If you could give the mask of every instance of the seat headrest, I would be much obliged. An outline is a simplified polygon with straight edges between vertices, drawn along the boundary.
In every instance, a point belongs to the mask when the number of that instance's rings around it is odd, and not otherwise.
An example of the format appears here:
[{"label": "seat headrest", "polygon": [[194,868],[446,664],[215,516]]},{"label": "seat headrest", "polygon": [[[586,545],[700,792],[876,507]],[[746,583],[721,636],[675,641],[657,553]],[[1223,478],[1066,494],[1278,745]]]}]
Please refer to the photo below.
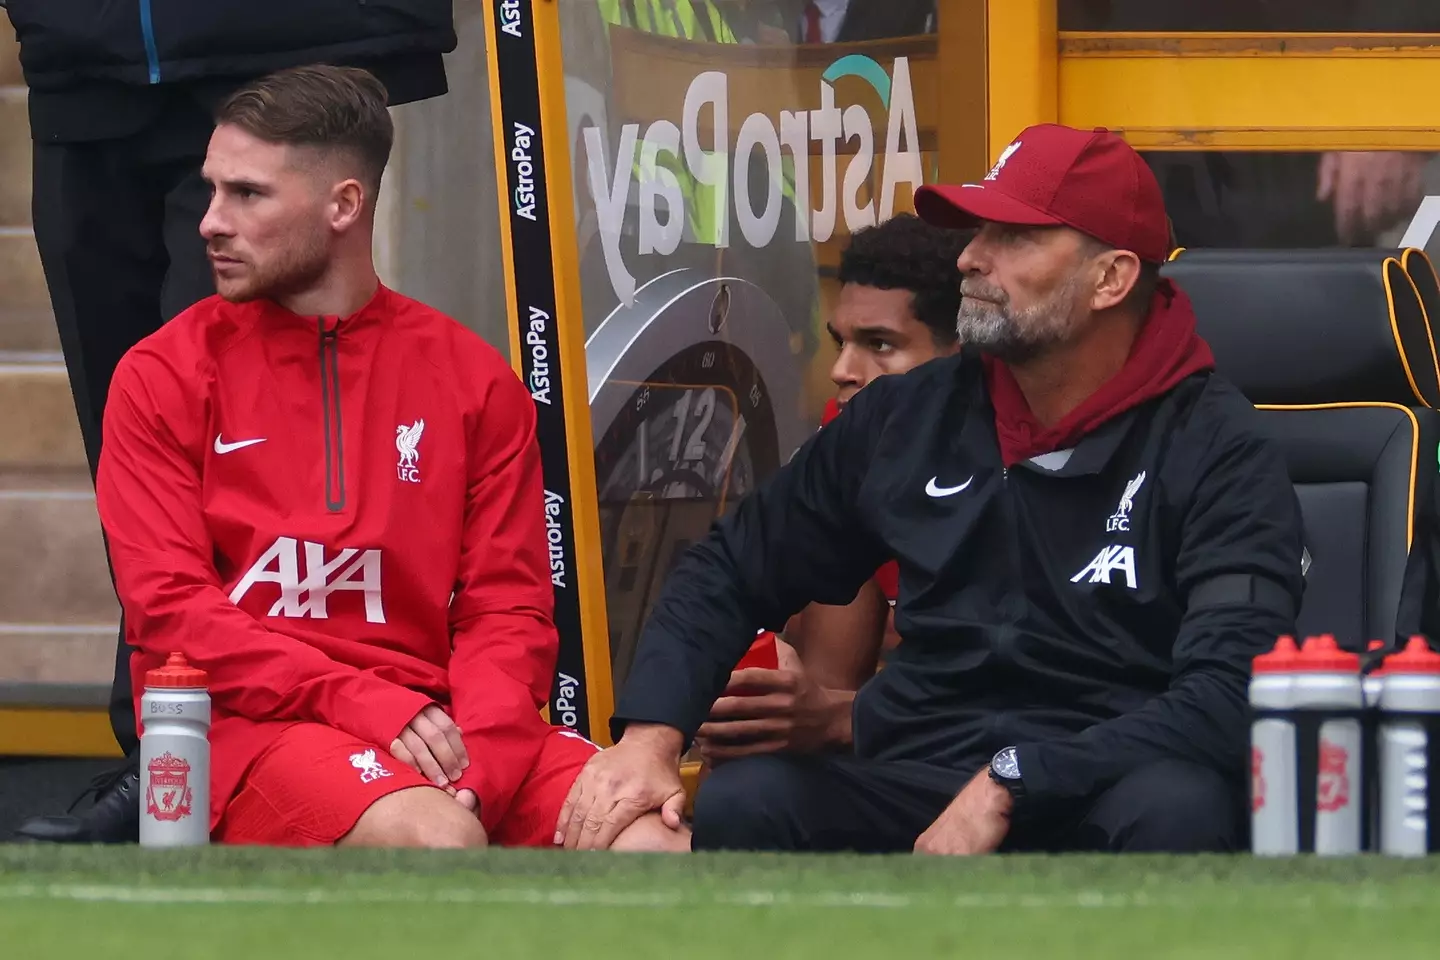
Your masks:
[{"label": "seat headrest", "polygon": [[[1193,300],[1199,332],[1213,348],[1218,372],[1236,385],[1253,403],[1294,405],[1347,402],[1390,402],[1410,406],[1440,407],[1440,364],[1419,290],[1400,260],[1405,251],[1363,249],[1267,250],[1184,250],[1163,268],[1163,274],[1176,282]],[[1411,268],[1429,268],[1428,261],[1416,259]]]}]

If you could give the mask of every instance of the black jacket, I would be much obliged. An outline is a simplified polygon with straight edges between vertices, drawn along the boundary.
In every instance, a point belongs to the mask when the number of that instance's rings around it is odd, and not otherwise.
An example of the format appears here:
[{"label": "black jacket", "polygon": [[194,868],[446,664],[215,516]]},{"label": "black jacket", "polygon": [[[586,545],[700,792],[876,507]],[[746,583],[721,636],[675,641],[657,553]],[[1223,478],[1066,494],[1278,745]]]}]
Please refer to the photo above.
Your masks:
[{"label": "black jacket", "polygon": [[456,47],[451,0],[8,0],[8,12],[21,45],[20,58],[28,86],[40,90],[64,88],[87,80],[107,80],[139,85],[223,77],[253,77],[286,67],[319,62],[352,62],[418,54],[440,54]]},{"label": "black jacket", "polygon": [[1303,589],[1300,509],[1281,457],[1251,429],[1252,406],[1219,376],[1199,374],[1084,437],[1062,466],[1054,453],[1004,470],[982,368],[976,357],[955,357],[874,382],[765,486],[733,510],[676,567],[656,604],[617,707],[614,734],[630,721],[663,722],[692,737],[758,627],[779,628],[808,602],[846,604],[883,561],[897,558],[901,577],[895,624],[903,642],[857,697],[852,718],[856,754],[978,770],[1000,748],[1017,745],[1025,789],[1037,804],[1088,797],[1148,762],[1181,757],[1240,780],[1248,761],[1247,685],[1251,658],[1293,629]]}]

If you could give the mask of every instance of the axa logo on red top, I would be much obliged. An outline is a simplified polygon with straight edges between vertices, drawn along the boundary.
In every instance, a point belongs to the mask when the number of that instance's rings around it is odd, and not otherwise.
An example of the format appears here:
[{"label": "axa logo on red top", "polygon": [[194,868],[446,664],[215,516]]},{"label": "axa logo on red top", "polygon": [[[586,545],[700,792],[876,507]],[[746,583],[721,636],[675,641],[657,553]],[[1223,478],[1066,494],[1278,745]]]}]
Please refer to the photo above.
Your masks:
[{"label": "axa logo on red top", "polygon": [[378,624],[386,624],[382,596],[382,574],[381,551],[377,549],[342,548],[335,556],[326,558],[327,550],[324,544],[282,536],[257,559],[232,590],[228,598],[238,606],[251,590],[261,584],[275,584],[279,589],[279,594],[266,615],[274,617],[328,619],[331,595],[342,592],[362,593],[366,622]]}]

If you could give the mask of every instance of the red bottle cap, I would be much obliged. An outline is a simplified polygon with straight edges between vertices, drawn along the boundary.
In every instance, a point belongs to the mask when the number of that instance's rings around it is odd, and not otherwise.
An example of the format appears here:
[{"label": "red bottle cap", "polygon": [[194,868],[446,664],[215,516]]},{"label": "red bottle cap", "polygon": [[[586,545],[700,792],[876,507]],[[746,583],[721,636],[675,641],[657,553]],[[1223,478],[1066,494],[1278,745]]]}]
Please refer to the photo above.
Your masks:
[{"label": "red bottle cap", "polygon": [[767,630],[759,633],[747,652],[737,665],[735,670],[755,668],[774,670],[779,668],[778,658],[777,637],[773,632]]},{"label": "red bottle cap", "polygon": [[1415,636],[1410,638],[1404,650],[1391,655],[1384,660],[1383,668],[1387,674],[1403,673],[1408,674],[1440,674],[1440,653],[1433,652],[1423,637]]},{"label": "red bottle cap", "polygon": [[1359,655],[1341,650],[1332,634],[1307,637],[1301,649],[1300,655],[1295,665],[1295,669],[1306,672],[1358,672],[1360,664]]},{"label": "red bottle cap", "polygon": [[1296,668],[1299,652],[1293,637],[1287,635],[1280,637],[1271,651],[1257,656],[1253,659],[1252,669],[1254,673],[1280,673],[1292,671]]},{"label": "red bottle cap", "polygon": [[164,667],[152,669],[146,672],[145,686],[157,688],[180,689],[206,688],[208,684],[208,676],[204,671],[190,666],[181,653],[171,652]]}]

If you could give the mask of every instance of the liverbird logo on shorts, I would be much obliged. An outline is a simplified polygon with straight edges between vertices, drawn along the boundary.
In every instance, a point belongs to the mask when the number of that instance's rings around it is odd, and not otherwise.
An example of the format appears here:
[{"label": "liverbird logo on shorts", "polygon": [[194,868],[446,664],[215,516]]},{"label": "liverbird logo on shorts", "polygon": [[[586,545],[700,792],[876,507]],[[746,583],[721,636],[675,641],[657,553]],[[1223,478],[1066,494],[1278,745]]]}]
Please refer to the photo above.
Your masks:
[{"label": "liverbird logo on shorts", "polygon": [[350,763],[360,771],[360,779],[362,783],[370,783],[382,778],[392,776],[391,772],[384,768],[376,756],[376,752],[373,748],[360,753],[353,754],[349,757]]}]

